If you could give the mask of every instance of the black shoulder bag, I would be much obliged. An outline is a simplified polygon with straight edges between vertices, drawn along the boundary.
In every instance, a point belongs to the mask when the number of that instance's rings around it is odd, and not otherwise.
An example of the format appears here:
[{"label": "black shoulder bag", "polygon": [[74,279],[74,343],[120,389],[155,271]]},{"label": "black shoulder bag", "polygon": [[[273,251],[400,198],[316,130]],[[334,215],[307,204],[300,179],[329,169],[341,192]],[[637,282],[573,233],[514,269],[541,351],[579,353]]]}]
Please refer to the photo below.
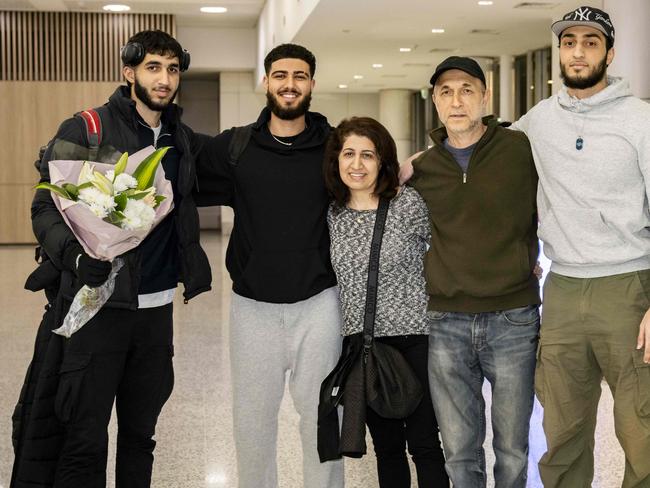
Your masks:
[{"label": "black shoulder bag", "polygon": [[389,199],[381,198],[377,212],[371,245],[365,309],[363,337],[363,351],[362,358],[365,369],[366,395],[367,405],[382,417],[398,419],[407,417],[415,410],[421,401],[423,394],[422,386],[412,369],[403,356],[396,348],[381,342],[374,341],[374,327],[378,287],[379,258],[384,229],[388,211]]}]

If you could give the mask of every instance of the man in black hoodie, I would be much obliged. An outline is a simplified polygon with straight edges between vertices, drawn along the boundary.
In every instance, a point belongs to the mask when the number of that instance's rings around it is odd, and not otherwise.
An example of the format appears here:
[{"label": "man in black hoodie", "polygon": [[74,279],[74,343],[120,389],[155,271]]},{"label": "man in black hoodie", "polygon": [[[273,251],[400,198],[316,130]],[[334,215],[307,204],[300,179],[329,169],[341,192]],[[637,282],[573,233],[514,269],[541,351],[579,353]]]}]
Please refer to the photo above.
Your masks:
[{"label": "man in black hoodie", "polygon": [[302,440],[304,485],[313,488],[335,488],[343,486],[343,468],[341,460],[320,464],[316,447],[317,411],[320,384],[335,365],[340,353],[340,314],[336,281],[329,258],[329,238],[326,221],[328,198],[322,175],[322,160],[330,126],[322,115],[308,111],[314,85],[315,57],[301,45],[285,44],[273,49],[265,59],[267,107],[263,109],[257,121],[249,126],[250,138],[243,153],[233,162],[229,148],[236,130],[228,130],[206,143],[199,162],[199,204],[232,206],[236,217],[226,256],[226,265],[233,281],[230,339],[230,349],[234,403],[234,428],[240,488],[274,488],[278,486],[276,460],[278,415],[288,371],[291,395],[300,417],[300,431]]},{"label": "man in black hoodie", "polygon": [[[128,86],[119,87],[104,106],[83,113],[92,119],[91,126],[101,123],[101,142],[90,157],[91,133],[80,114],[63,122],[41,161],[41,181],[49,181],[48,161],[57,159],[80,160],[87,159],[114,164],[122,152],[133,153],[148,146],[171,146],[162,161],[166,179],[171,180],[175,208],[138,247],[124,255],[125,265],[117,276],[114,293],[104,307],[81,329],[64,341],[54,408],[57,418],[63,425],[63,437],[57,436],[49,421],[33,415],[36,428],[20,436],[23,447],[17,451],[11,486],[56,486],[62,488],[104,486],[107,457],[108,426],[114,401],[118,419],[116,487],[150,487],[157,418],[173,387],[172,302],[178,282],[183,280],[186,300],[210,289],[211,276],[207,257],[199,245],[198,213],[191,194],[195,183],[194,133],[180,121],[180,110],[172,103],[180,83],[180,73],[189,66],[189,55],[174,38],[161,31],[143,31],[133,36],[122,50],[123,72]],[[97,287],[107,279],[112,264],[89,257],[55,207],[49,191],[37,190],[32,206],[32,222],[35,235],[50,261],[60,273],[60,285],[54,305],[54,315],[60,318],[64,316],[76,291],[83,285]],[[59,338],[55,336],[48,341],[53,346]],[[51,434],[46,444],[40,440]]]}]

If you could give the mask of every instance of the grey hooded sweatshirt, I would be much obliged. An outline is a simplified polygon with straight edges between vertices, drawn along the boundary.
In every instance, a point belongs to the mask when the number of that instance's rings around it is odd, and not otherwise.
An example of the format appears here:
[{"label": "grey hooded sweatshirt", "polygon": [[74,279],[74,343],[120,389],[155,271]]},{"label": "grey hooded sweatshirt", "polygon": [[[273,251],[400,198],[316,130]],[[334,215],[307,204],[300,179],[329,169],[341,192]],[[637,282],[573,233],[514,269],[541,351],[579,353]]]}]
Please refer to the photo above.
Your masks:
[{"label": "grey hooded sweatshirt", "polygon": [[[583,278],[606,276],[650,268],[650,215],[648,204],[650,181],[650,104],[632,96],[628,82],[609,76],[607,88],[584,100],[571,97],[564,86],[557,95],[540,102],[511,127],[526,133],[530,141],[539,178],[537,201],[540,222],[537,236],[544,242],[544,252],[552,262],[551,270],[562,275]],[[577,140],[582,137],[582,149],[577,150]]]}]

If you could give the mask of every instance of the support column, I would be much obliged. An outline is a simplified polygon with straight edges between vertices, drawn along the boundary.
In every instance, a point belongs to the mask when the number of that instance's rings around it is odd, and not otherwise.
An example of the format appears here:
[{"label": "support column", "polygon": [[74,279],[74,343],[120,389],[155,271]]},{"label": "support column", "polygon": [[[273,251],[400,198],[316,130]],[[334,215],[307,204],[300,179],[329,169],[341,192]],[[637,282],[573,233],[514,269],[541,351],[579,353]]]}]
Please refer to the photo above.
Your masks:
[{"label": "support column", "polygon": [[616,36],[614,45],[615,51],[614,60],[608,70],[608,75],[621,76],[629,80],[632,92],[637,97],[650,101],[650,49],[650,32],[648,28],[648,19],[650,19],[650,2],[646,0],[603,0],[603,10],[609,14],[615,28]]},{"label": "support column", "polygon": [[513,57],[510,55],[501,55],[499,59],[499,115],[500,119],[506,121],[514,121],[514,100],[513,69]]},{"label": "support column", "polygon": [[379,121],[386,127],[393,137],[396,143],[398,160],[401,162],[408,158],[413,152],[412,146],[411,125],[411,90],[405,89],[387,89],[380,91]]}]

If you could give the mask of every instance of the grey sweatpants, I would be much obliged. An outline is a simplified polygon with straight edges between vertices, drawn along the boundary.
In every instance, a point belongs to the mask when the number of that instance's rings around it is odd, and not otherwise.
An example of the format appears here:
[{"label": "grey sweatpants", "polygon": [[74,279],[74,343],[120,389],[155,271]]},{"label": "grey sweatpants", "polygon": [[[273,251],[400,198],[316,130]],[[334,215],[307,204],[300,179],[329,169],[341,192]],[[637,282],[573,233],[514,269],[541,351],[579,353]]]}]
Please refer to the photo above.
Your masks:
[{"label": "grey sweatpants", "polygon": [[334,367],[340,354],[341,344],[340,308],[337,288],[332,287],[304,301],[291,304],[277,304],[255,301],[233,293],[231,311],[230,351],[233,392],[234,431],[240,488],[277,488],[277,446],[278,414],[285,388],[285,374],[289,371],[289,389],[295,406],[300,416],[300,430],[303,454],[303,476],[305,488],[343,488],[343,461],[320,463],[317,451],[317,410],[321,382]]}]

